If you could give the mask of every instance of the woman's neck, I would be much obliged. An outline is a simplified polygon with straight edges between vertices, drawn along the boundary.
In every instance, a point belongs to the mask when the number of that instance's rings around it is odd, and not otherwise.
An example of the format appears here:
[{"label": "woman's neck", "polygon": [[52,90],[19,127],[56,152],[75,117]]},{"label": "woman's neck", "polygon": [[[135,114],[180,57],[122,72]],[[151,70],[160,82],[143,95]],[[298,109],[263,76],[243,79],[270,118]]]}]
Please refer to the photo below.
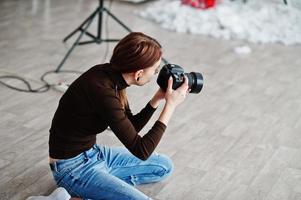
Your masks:
[{"label": "woman's neck", "polygon": [[122,73],[122,76],[127,84],[129,85],[133,85],[133,84],[135,81],[132,75],[133,74],[127,73]]}]

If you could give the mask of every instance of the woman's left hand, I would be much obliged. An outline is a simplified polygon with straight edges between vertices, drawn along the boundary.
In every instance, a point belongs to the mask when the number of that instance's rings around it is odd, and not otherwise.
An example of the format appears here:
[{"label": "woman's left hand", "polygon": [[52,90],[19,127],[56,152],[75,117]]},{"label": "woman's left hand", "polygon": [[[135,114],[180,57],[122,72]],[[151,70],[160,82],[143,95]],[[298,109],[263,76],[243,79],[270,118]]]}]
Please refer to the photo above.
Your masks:
[{"label": "woman's left hand", "polygon": [[163,100],[165,97],[165,91],[163,91],[160,87],[155,94],[155,96],[156,96],[158,100]]}]

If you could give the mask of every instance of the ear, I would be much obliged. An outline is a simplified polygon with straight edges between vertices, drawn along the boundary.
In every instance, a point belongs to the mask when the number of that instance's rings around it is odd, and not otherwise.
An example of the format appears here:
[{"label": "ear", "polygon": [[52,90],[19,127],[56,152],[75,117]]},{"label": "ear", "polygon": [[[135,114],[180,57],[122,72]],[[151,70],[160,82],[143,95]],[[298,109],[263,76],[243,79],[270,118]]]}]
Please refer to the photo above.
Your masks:
[{"label": "ear", "polygon": [[139,70],[134,73],[134,78],[138,83],[139,78],[141,77],[144,71],[143,69]]}]

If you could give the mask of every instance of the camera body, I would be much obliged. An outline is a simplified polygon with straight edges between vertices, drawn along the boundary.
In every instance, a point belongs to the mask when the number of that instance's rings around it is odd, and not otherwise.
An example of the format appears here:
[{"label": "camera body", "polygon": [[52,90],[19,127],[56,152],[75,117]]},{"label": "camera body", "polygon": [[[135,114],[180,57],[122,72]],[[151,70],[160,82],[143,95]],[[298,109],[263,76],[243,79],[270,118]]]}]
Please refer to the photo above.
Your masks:
[{"label": "camera body", "polygon": [[202,90],[203,84],[203,77],[201,73],[193,72],[188,73],[184,73],[184,69],[181,67],[177,65],[173,64],[167,64],[162,67],[162,68],[159,73],[157,80],[158,85],[165,91],[166,91],[169,77],[173,77],[173,83],[172,87],[174,90],[181,86],[184,82],[185,81],[184,77],[186,76],[188,79],[188,84],[190,91],[190,93],[198,93]]}]

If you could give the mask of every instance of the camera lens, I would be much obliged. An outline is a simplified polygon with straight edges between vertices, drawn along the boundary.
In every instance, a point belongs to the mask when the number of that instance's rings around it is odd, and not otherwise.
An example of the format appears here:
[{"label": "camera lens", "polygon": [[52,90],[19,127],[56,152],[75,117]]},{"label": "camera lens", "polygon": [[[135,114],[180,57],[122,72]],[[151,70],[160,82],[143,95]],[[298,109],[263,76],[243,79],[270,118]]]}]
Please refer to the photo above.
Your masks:
[{"label": "camera lens", "polygon": [[202,90],[203,86],[203,77],[201,73],[193,72],[189,72],[191,73],[185,73],[185,74],[188,78],[188,84],[190,89],[190,93],[198,93]]}]

